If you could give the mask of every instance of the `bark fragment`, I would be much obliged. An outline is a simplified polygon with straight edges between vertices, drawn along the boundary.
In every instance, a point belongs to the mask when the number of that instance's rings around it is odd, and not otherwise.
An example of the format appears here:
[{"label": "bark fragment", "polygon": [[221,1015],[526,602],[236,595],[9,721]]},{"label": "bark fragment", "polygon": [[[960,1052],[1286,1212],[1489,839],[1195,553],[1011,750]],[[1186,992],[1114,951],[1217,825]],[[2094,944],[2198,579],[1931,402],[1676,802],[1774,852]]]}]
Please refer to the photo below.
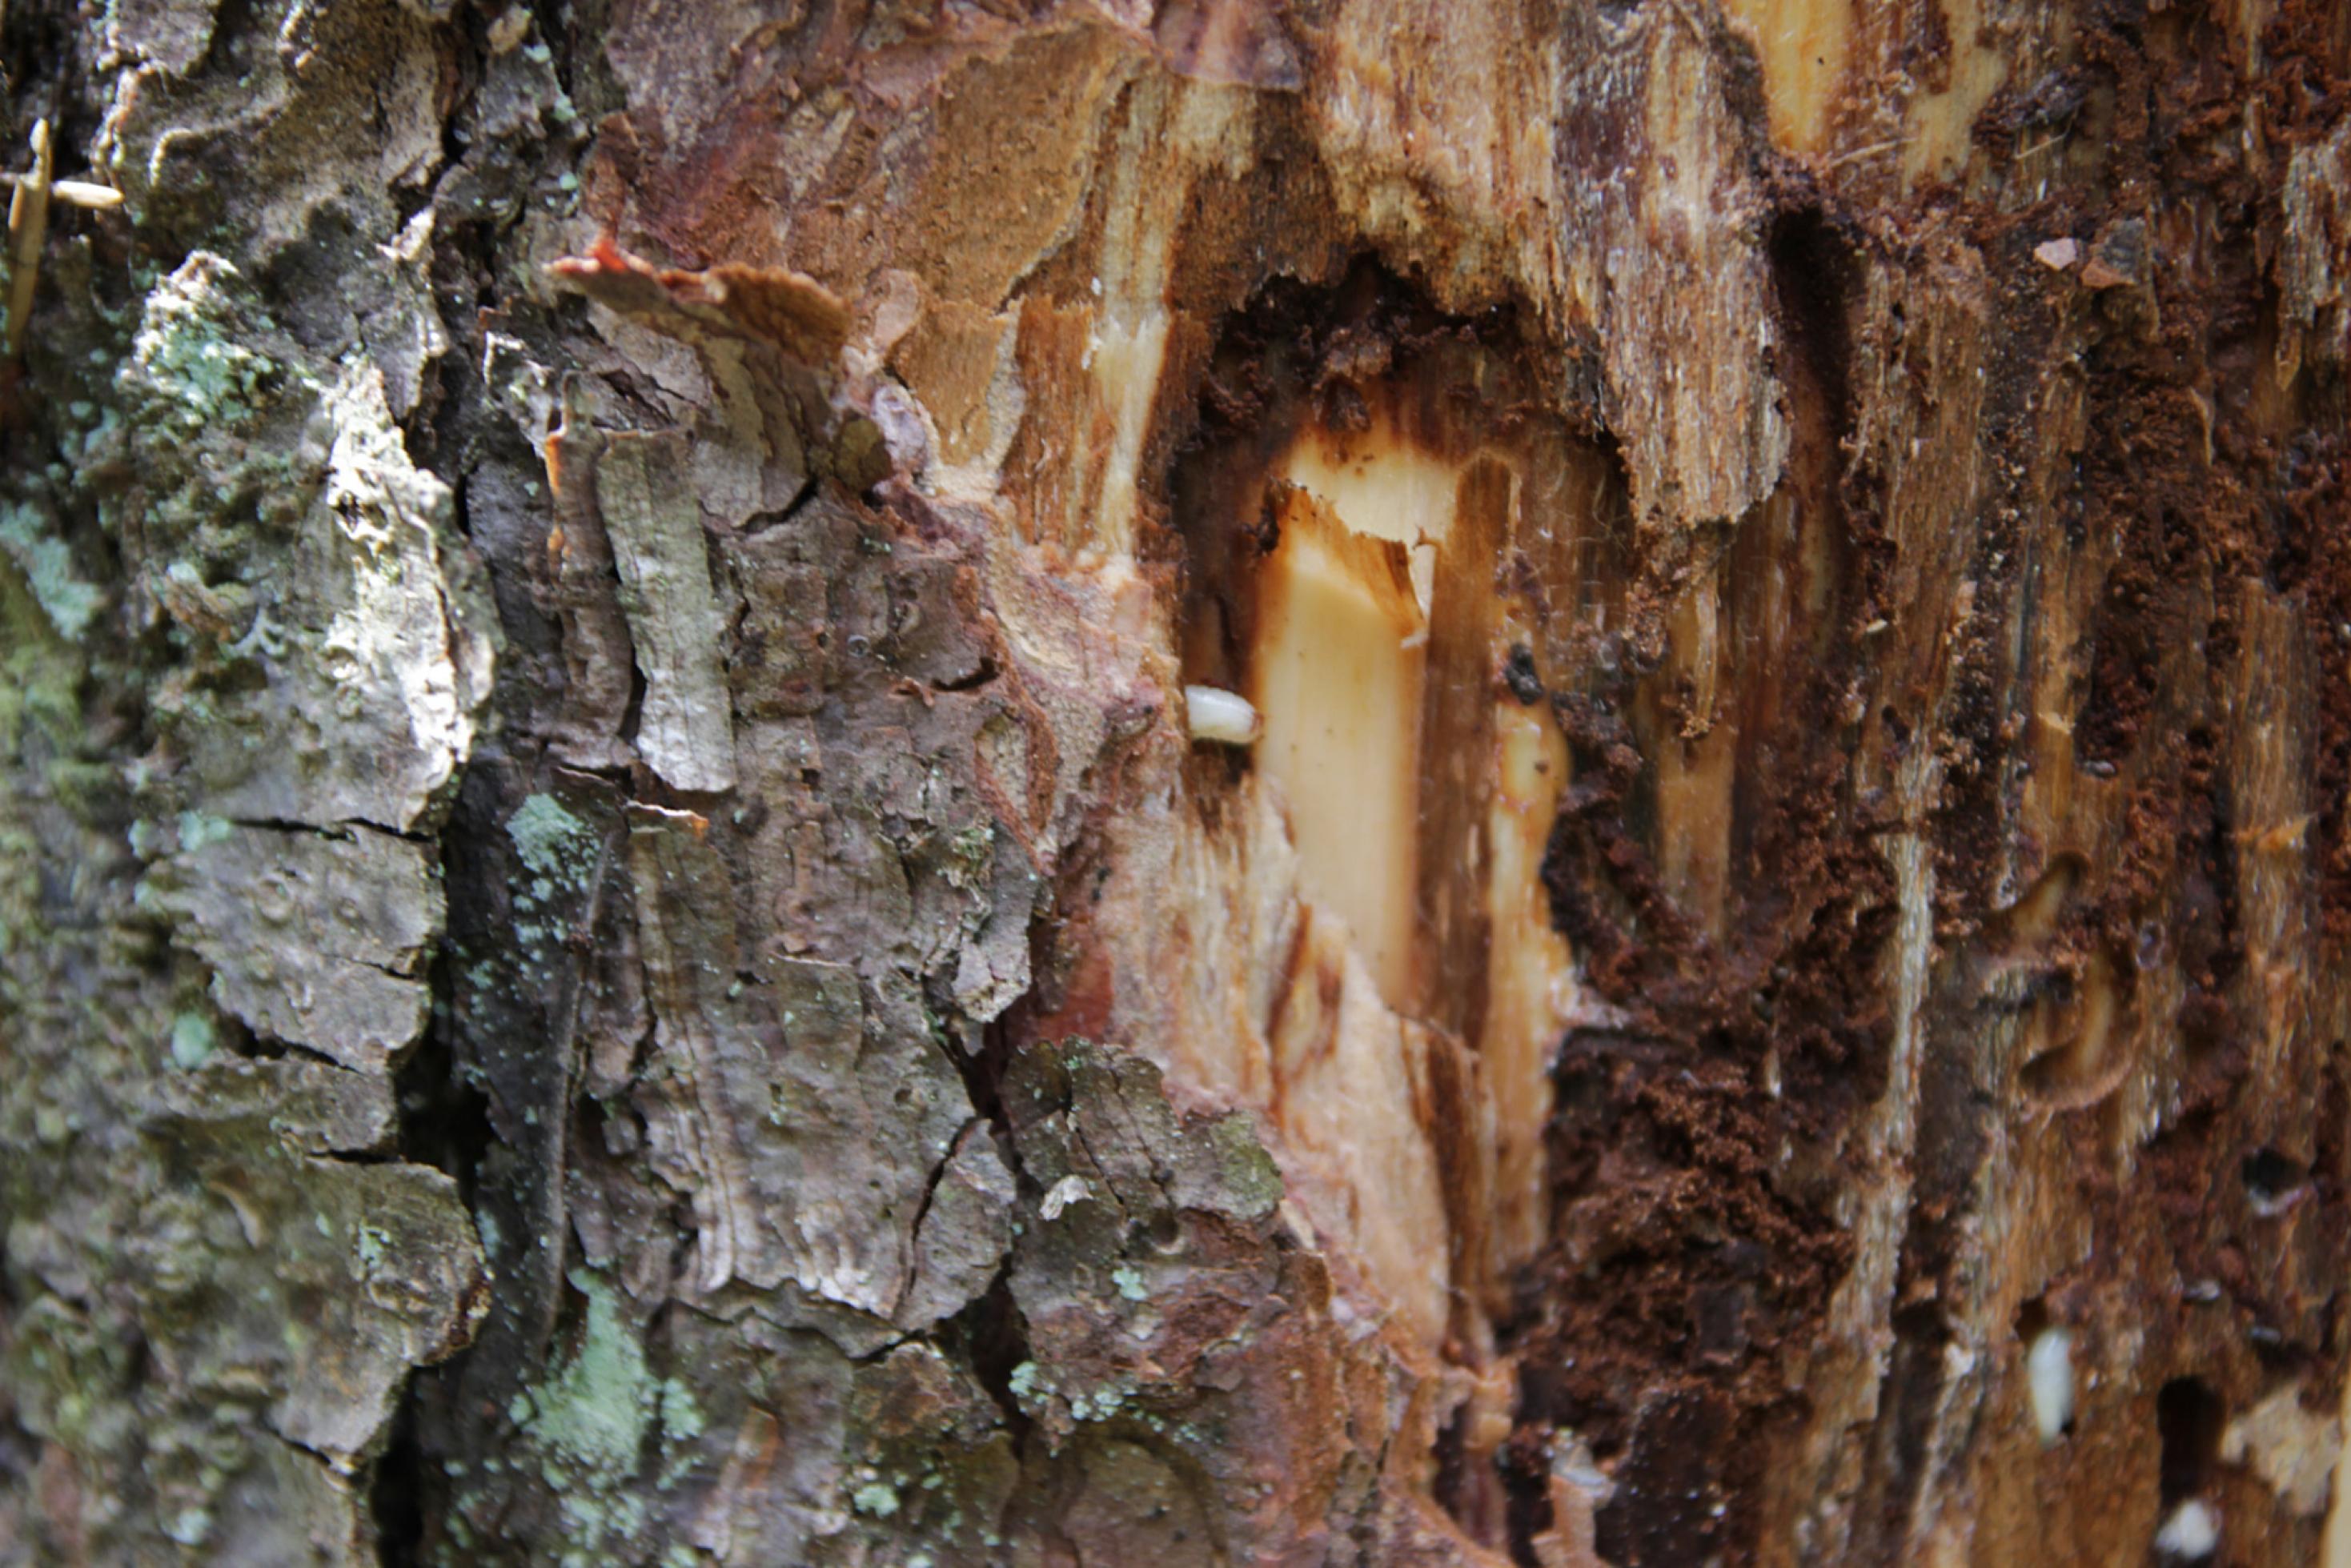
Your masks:
[{"label": "bark fragment", "polygon": [[595,463],[597,505],[616,557],[637,664],[645,683],[635,744],[647,764],[676,789],[705,793],[730,789],[735,781],[733,746],[720,645],[723,617],[711,586],[700,513],[681,457],[685,443],[677,437],[622,434],[608,438]]},{"label": "bark fragment", "polygon": [[422,852],[413,843],[360,827],[345,837],[240,827],[192,816],[182,823],[181,852],[153,880],[159,904],[190,926],[190,945],[214,966],[214,998],[260,1034],[313,1049],[359,1071],[380,1075],[423,1032],[431,998],[418,970],[443,918],[441,894]]}]

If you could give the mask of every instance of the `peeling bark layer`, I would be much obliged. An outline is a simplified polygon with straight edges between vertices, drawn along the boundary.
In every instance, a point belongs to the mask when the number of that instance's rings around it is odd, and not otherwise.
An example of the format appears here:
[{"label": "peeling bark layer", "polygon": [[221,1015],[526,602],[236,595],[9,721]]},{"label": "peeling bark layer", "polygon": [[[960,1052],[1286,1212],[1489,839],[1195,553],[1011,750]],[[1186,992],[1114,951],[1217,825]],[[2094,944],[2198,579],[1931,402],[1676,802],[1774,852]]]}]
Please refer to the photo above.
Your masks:
[{"label": "peeling bark layer", "polygon": [[[909,6],[634,0],[505,11],[391,0],[142,1],[90,15],[19,3],[0,25],[13,115],[58,128],[58,172],[121,188],[121,210],[57,217],[1,413],[0,1083],[0,1555],[37,1561],[1211,1563],[2140,1563],[2215,1527],[2229,1562],[2310,1562],[2329,1531],[2346,1364],[2351,600],[2343,541],[2351,20],[2328,6],[1229,4]],[[1195,745],[1186,687],[1243,696],[1263,726],[1254,746]]]}]

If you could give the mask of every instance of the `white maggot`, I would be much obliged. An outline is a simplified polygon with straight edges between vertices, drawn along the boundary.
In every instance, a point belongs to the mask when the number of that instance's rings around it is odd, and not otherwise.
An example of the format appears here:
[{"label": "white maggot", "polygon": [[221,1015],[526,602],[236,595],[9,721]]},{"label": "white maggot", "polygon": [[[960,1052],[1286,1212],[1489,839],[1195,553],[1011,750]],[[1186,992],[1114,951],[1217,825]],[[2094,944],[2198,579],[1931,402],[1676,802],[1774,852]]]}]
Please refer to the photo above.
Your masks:
[{"label": "white maggot", "polygon": [[2220,1524],[2214,1510],[2202,1500],[2191,1498],[2181,1502],[2163,1525],[2153,1542],[2158,1553],[2173,1559],[2193,1562],[2212,1557],[2219,1544]]},{"label": "white maggot", "polygon": [[1263,726],[1255,706],[1238,695],[1219,688],[1195,685],[1184,688],[1189,732],[1195,741],[1233,746],[1249,746],[1257,740]]},{"label": "white maggot", "polygon": [[2071,1333],[2063,1327],[2045,1327],[2034,1336],[2028,1350],[2026,1366],[2032,1415],[2040,1441],[2045,1447],[2054,1445],[2062,1437],[2074,1411],[2074,1387]]}]

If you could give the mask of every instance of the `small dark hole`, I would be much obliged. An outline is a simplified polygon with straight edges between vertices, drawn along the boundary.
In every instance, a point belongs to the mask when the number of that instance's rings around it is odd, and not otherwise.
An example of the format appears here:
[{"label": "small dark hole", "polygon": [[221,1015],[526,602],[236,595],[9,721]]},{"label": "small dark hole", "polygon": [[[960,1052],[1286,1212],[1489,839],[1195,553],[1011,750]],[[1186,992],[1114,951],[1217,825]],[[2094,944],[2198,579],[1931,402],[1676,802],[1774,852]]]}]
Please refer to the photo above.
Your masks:
[{"label": "small dark hole", "polygon": [[376,1464],[370,1483],[371,1501],[378,1530],[378,1561],[384,1568],[408,1568],[421,1561],[425,1525],[424,1462],[416,1430],[415,1400],[403,1397],[395,1412],[391,1439]]},{"label": "small dark hole", "polygon": [[1164,1255],[1178,1250],[1185,1240],[1185,1229],[1174,1213],[1168,1212],[1153,1216],[1141,1228],[1143,1239],[1152,1249]]},{"label": "small dark hole", "polygon": [[1456,1521],[1468,1525],[1470,1483],[1465,1427],[1470,1414],[1466,1401],[1437,1436],[1436,1453],[1437,1470],[1433,1489],[1437,1501]]},{"label": "small dark hole", "polygon": [[2172,1379],[2159,1390],[2157,1411],[2160,1445],[2160,1497],[2166,1511],[2205,1490],[2216,1464],[2226,1409],[2217,1393],[2201,1379],[2190,1376]]},{"label": "small dark hole", "polygon": [[2304,1183],[2305,1172],[2299,1164],[2269,1148],[2262,1148],[2245,1157],[2240,1171],[2248,1195],[2257,1209],[2275,1206]]},{"label": "small dark hole", "polygon": [[1539,1563],[1535,1541],[1553,1529],[1555,1521],[1550,1490],[1550,1435],[1542,1430],[1520,1427],[1501,1451],[1501,1476],[1506,1501],[1506,1529],[1511,1562],[1528,1568]]},{"label": "small dark hole", "polygon": [[1502,679],[1514,697],[1523,706],[1532,706],[1541,700],[1545,693],[1530,649],[1524,643],[1515,643],[1510,647],[1502,670]]}]

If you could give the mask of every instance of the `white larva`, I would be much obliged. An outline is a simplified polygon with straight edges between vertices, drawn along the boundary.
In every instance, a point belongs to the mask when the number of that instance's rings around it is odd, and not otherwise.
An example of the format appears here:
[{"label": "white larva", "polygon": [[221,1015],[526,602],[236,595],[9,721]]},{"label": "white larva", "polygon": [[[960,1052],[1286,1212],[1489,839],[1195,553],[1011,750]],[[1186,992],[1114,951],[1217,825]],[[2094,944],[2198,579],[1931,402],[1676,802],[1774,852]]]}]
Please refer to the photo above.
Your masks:
[{"label": "white larva", "polygon": [[1190,737],[1196,741],[1232,746],[1249,746],[1258,738],[1262,727],[1260,716],[1251,704],[1236,694],[1218,688],[1194,685],[1184,688]]},{"label": "white larva", "polygon": [[2191,1498],[2180,1503],[2163,1525],[2153,1542],[2158,1553],[2180,1561],[2200,1561],[2211,1557],[2218,1548],[2220,1523],[2215,1511],[2202,1500]]},{"label": "white larva", "polygon": [[117,189],[94,183],[66,179],[54,181],[50,188],[52,196],[76,205],[93,210],[109,210],[121,205],[125,198],[123,193]]},{"label": "white larva", "polygon": [[2028,1349],[2026,1371],[2034,1423],[2041,1443],[2045,1447],[2057,1443],[2073,1415],[2074,1390],[2071,1333],[2064,1328],[2051,1326],[2038,1332]]}]

